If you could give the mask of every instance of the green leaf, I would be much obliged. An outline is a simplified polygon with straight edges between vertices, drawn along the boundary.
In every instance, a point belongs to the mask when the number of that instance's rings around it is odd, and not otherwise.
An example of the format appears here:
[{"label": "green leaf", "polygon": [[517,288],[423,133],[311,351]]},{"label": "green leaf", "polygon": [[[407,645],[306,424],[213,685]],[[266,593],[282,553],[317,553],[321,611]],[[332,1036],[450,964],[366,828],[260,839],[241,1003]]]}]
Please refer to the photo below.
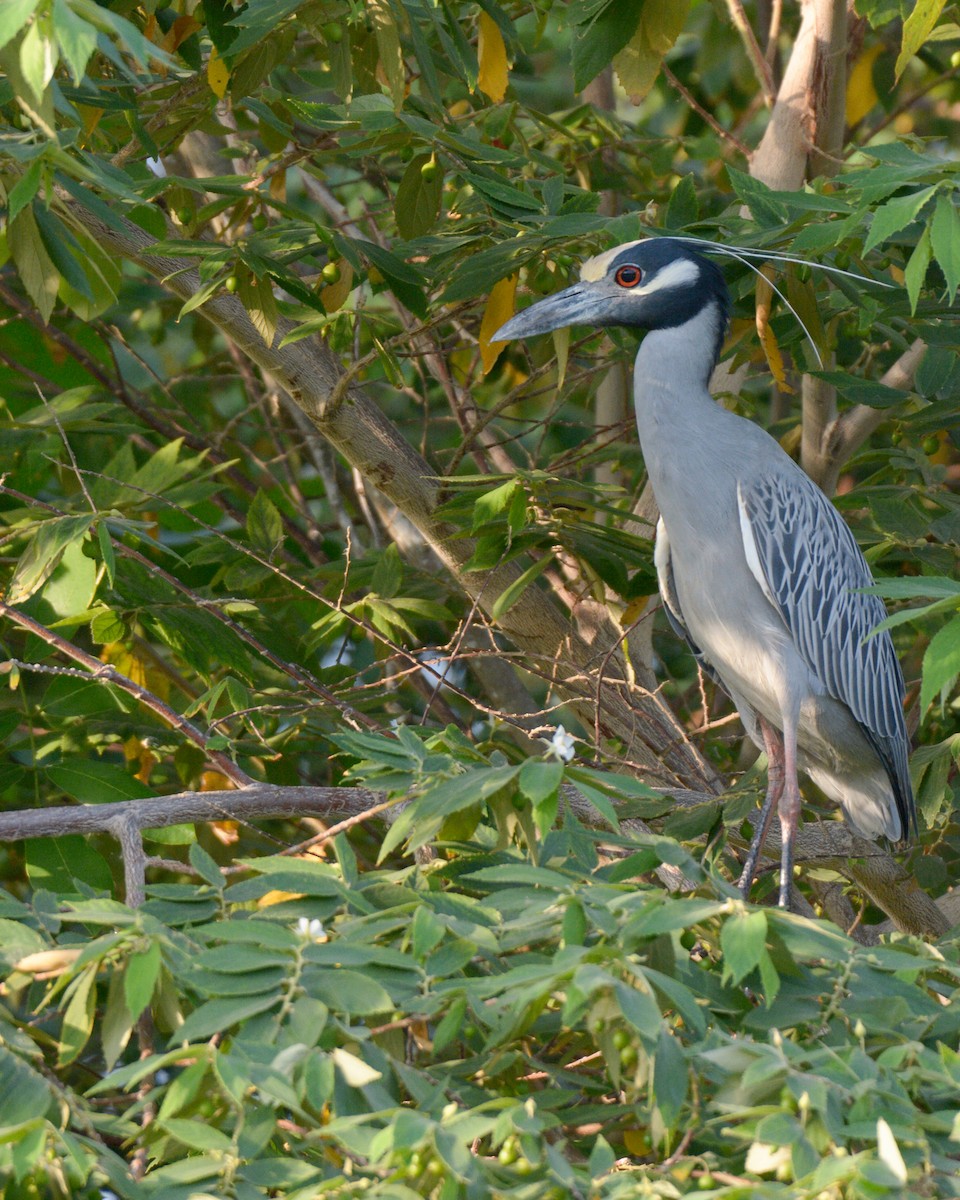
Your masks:
[{"label": "green leaf", "polygon": [[439,1053],[462,1032],[466,1010],[466,998],[461,995],[454,1000],[435,1029],[433,1037],[433,1048],[435,1053]]},{"label": "green leaf", "polygon": [[380,65],[386,78],[395,110],[399,112],[403,104],[406,84],[405,67],[397,25],[389,0],[367,0],[365,7],[367,18],[372,23],[379,53]]},{"label": "green leaf", "polygon": [[723,954],[723,977],[737,984],[759,965],[766,953],[767,917],[761,910],[734,914],[725,922],[721,930],[721,946]]},{"label": "green leaf", "polygon": [[572,43],[574,78],[574,90],[579,92],[607,66],[618,52],[630,41],[639,25],[643,9],[643,0],[609,0],[586,21],[579,24]]},{"label": "green leaf", "polygon": [[892,407],[903,402],[910,396],[908,392],[889,387],[875,380],[864,379],[842,371],[815,371],[810,373],[830,384],[846,399],[857,404],[863,404],[876,408]]},{"label": "green leaf", "polygon": [[28,839],[25,844],[27,874],[33,888],[45,888],[53,892],[72,895],[77,893],[77,880],[98,891],[111,892],[113,885],[112,873],[106,860],[80,835],[65,835],[54,838]]},{"label": "green leaf", "polygon": [[923,231],[906,265],[904,272],[904,278],[911,308],[911,314],[915,314],[921,291],[924,285],[932,254],[931,231],[928,225]]},{"label": "green leaf", "polygon": [[112,1070],[129,1041],[133,1027],[133,1020],[124,997],[123,972],[115,969],[110,977],[107,998],[100,1024],[100,1037],[104,1058],[108,1071]]},{"label": "green leaf", "polygon": [[38,6],[39,0],[5,0],[0,7],[0,50],[4,47],[25,25]]},{"label": "green leaf", "polygon": [[671,1128],[677,1120],[688,1095],[689,1083],[689,1073],[685,1057],[678,1041],[666,1027],[662,1027],[656,1049],[653,1084],[653,1098],[666,1125]]},{"label": "green leaf", "polygon": [[220,1154],[229,1154],[233,1149],[231,1139],[216,1127],[197,1120],[181,1118],[167,1118],[162,1124],[163,1128],[180,1143],[200,1152],[209,1151]]},{"label": "green leaf", "polygon": [[63,58],[69,69],[75,83],[79,85],[83,79],[87,63],[96,50],[98,33],[95,27],[77,15],[65,0],[53,0],[53,27]]},{"label": "green leaf", "polygon": [[90,624],[90,630],[91,638],[96,644],[103,645],[122,640],[126,635],[127,630],[123,619],[115,612],[109,609],[99,609],[92,618]]},{"label": "green leaf", "polygon": [[663,1021],[659,1006],[651,990],[640,985],[634,986],[619,982],[614,987],[615,997],[624,1018],[639,1034],[645,1045],[653,1047],[659,1040]]},{"label": "green leaf", "polygon": [[924,45],[934,28],[945,5],[945,0],[916,0],[914,8],[904,22],[901,48],[896,61],[894,76],[898,79],[910,61]]},{"label": "green leaf", "polygon": [[12,222],[26,206],[30,204],[39,189],[46,163],[42,156],[37,156],[31,162],[27,169],[20,177],[9,191],[7,205],[7,220]]},{"label": "green leaf", "polygon": [[370,587],[373,592],[382,599],[395,599],[403,582],[403,566],[399,551],[395,544],[391,543],[382,553],[378,559],[372,575]]},{"label": "green leaf", "polygon": [[530,758],[522,764],[518,780],[521,791],[535,805],[541,803],[557,793],[564,776],[564,766],[558,762],[549,762]]},{"label": "green leaf", "polygon": [[932,198],[936,191],[936,187],[928,187],[904,196],[896,197],[882,205],[874,212],[868,236],[864,245],[864,254],[902,230],[915,220],[926,203]]},{"label": "green leaf", "polygon": [[46,769],[46,774],[55,787],[81,804],[101,804],[141,798],[153,795],[151,789],[116,763],[93,759],[74,758],[70,761],[52,765]]},{"label": "green leaf", "polygon": [[496,599],[491,607],[491,616],[493,620],[499,620],[519,599],[525,590],[554,563],[554,554],[546,554],[521,573]]},{"label": "green leaf", "polygon": [[948,691],[960,673],[960,617],[956,617],[939,630],[930,641],[923,658],[920,704],[921,711],[925,711],[934,698]]},{"label": "green leaf", "polygon": [[160,943],[154,940],[145,950],[132,954],[127,961],[123,977],[125,1001],[132,1017],[135,1021],[151,1002],[162,963]]},{"label": "green leaf", "polygon": [[380,862],[406,839],[411,850],[425,844],[436,832],[446,817],[489,799],[498,793],[513,788],[520,766],[484,767],[466,771],[452,779],[448,779],[430,788],[410,803],[399,815],[390,827],[380,849]]},{"label": "green leaf", "polygon": [[14,1127],[36,1118],[46,1116],[54,1100],[54,1091],[43,1075],[22,1058],[14,1054],[8,1046],[0,1043],[0,1126]]},{"label": "green leaf", "polygon": [[762,226],[769,228],[781,227],[787,223],[787,211],[785,205],[777,199],[769,187],[757,179],[728,165],[726,171],[729,181],[739,201],[748,207],[754,219]]},{"label": "green leaf", "polygon": [[933,255],[944,274],[947,285],[947,303],[952,303],[960,282],[960,217],[950,195],[941,193],[938,198],[930,230]]},{"label": "green leaf", "polygon": [[395,214],[398,230],[403,238],[409,240],[425,235],[434,227],[440,212],[443,187],[443,174],[435,162],[434,155],[422,154],[414,157],[408,165],[397,189],[395,200]]},{"label": "green leaf", "polygon": [[97,965],[94,964],[84,970],[81,975],[65,1011],[62,1025],[58,1050],[58,1060],[61,1065],[65,1065],[75,1060],[86,1045],[92,1033],[96,1007],[96,984]]},{"label": "green leaf", "polygon": [[384,248],[362,239],[352,239],[348,242],[338,241],[343,247],[344,256],[356,263],[355,248],[381,273],[398,299],[417,316],[425,316],[427,309],[423,276],[415,268]]},{"label": "green leaf", "polygon": [[311,996],[325,1003],[333,1012],[357,1016],[366,1016],[392,1011],[393,1001],[382,985],[369,975],[345,968],[325,968],[311,971],[309,976]]},{"label": "green leaf", "polygon": [[20,43],[19,64],[23,80],[32,95],[33,102],[38,107],[42,106],[46,89],[53,76],[57,61],[56,49],[48,34],[51,29],[50,21],[34,20],[28,27]]},{"label": "green leaf", "polygon": [[202,1004],[191,1013],[171,1037],[176,1043],[205,1040],[215,1033],[222,1033],[256,1015],[269,1010],[280,1003],[281,995],[272,993],[264,996],[229,998],[217,998]]},{"label": "green leaf", "polygon": [[271,280],[267,277],[257,278],[244,272],[239,277],[237,295],[243,304],[253,325],[268,348],[273,345],[278,319],[278,311]]},{"label": "green leaf", "polygon": [[261,488],[256,494],[249,508],[246,521],[246,531],[255,548],[265,557],[272,558],[282,544],[284,532],[281,514],[267,494]]},{"label": "green leaf", "polygon": [[32,207],[25,207],[7,227],[7,243],[24,288],[45,322],[49,321],[59,288],[60,277],[43,244],[34,216]]}]

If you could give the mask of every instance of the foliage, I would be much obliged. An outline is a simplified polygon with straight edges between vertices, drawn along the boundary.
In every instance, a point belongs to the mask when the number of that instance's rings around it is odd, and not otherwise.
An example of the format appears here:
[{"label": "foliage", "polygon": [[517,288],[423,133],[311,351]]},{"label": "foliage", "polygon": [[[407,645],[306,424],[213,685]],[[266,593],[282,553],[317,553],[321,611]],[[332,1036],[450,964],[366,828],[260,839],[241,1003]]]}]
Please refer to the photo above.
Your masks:
[{"label": "foliage", "polygon": [[[957,942],[860,945],[828,923],[743,905],[726,882],[758,787],[755,771],[730,796],[678,803],[636,782],[635,747],[597,734],[531,642],[522,653],[494,628],[533,594],[558,605],[571,626],[599,606],[629,631],[656,590],[648,527],[632,515],[644,475],[625,403],[595,416],[597,381],[634,349],[626,334],[503,348],[488,339],[522,297],[565,285],[583,256],[654,229],[791,254],[853,275],[781,264],[769,322],[751,269],[725,261],[736,310],[725,357],[748,376],[733,404],[797,448],[800,412],[785,390],[805,371],[838,389],[840,415],[875,407],[877,429],[846,466],[839,502],[896,609],[890,621],[922,719],[913,765],[924,833],[905,861],[922,887],[942,896],[960,860],[951,774],[956,741],[959,337],[950,313],[960,282],[956,179],[957,27],[923,0],[899,29],[900,5],[862,3],[847,94],[850,146],[842,171],[790,192],[748,175],[737,145],[756,145],[766,121],[752,59],[727,16],[704,2],[269,0],[152,3],[10,0],[0,6],[0,265],[0,415],[4,694],[0,701],[3,810],[223,791],[231,781],[364,786],[398,807],[388,832],[371,820],[300,856],[279,854],[302,835],[292,823],[179,825],[147,831],[152,861],[145,905],[121,905],[123,864],[110,837],[29,838],[3,848],[0,1169],[6,1196],[393,1197],[716,1195],[807,1196],[957,1195]],[[293,350],[323,340],[435,473],[444,540],[434,545],[322,441],[300,409],[210,322],[239,301],[259,342]],[[690,732],[724,708],[659,622],[654,637],[665,697]],[[122,231],[127,220],[153,241],[138,263],[122,264],[90,230]],[[740,734],[723,725],[704,752],[724,778],[740,770]],[[612,62],[627,100],[612,108],[574,96]],[[911,380],[884,380],[916,337],[927,347]],[[468,585],[508,563],[512,580],[474,604]],[[843,879],[829,863],[804,871],[807,895]],[[193,266],[200,282],[185,302],[163,285]],[[564,766],[554,727],[574,729],[580,761]],[[467,545],[463,575],[446,570],[445,548]],[[657,881],[667,868],[686,885],[674,896]],[[854,893],[867,927],[882,914]]]},{"label": "foliage", "polygon": [[[56,946],[69,965],[50,985],[15,971],[8,979],[8,998],[40,1013],[29,1038],[6,1022],[2,1064],[17,1097],[8,1103],[7,1169],[26,1175],[52,1146],[72,1196],[103,1176],[120,1196],[291,1195],[409,1196],[680,1195],[704,1188],[729,1197],[749,1188],[761,1195],[899,1195],[908,1179],[914,1194],[956,1195],[956,1125],[959,947],[904,939],[868,950],[831,928],[774,910],[750,909],[709,876],[693,898],[670,898],[642,879],[663,858],[677,862],[677,843],[656,837],[597,836],[569,815],[537,844],[537,858],[486,833],[430,867],[362,868],[346,840],[338,840],[334,862],[267,856],[250,861],[242,879],[225,884],[217,864],[196,844],[189,857],[204,882],[156,884],[138,914],[105,899],[57,900],[40,890],[29,905],[8,899],[2,917],[23,949]],[[145,1080],[157,1109],[143,1139],[156,1168],[134,1187],[110,1147],[135,1133]],[[157,1027],[152,1055],[111,1070],[146,1005]],[[68,1106],[39,1068],[44,1046],[58,1055],[62,1087],[82,1088]],[[682,869],[700,879],[698,862],[681,855]]]}]

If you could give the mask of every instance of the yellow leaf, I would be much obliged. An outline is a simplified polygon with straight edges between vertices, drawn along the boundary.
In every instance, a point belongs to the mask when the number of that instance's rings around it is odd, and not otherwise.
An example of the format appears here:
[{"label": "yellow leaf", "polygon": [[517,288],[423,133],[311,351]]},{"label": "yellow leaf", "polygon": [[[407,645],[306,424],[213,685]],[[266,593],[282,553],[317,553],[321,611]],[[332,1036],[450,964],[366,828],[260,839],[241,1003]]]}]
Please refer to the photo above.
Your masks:
[{"label": "yellow leaf", "polygon": [[631,1155],[641,1157],[649,1155],[652,1148],[647,1134],[640,1128],[624,1130],[623,1137],[625,1147]]},{"label": "yellow leaf", "polygon": [[485,12],[481,12],[479,18],[478,58],[479,64],[478,87],[495,103],[500,103],[504,99],[508,82],[508,66],[506,49],[502,34],[495,21]]},{"label": "yellow leaf", "polygon": [[553,331],[553,339],[557,363],[557,387],[558,391],[563,387],[567,365],[571,331],[569,326]]},{"label": "yellow leaf", "polygon": [[756,326],[768,365],[779,388],[786,393],[791,393],[795,390],[787,383],[783,358],[773,331],[769,323],[772,288],[765,278],[759,277],[757,282],[756,299]]},{"label": "yellow leaf", "polygon": [[54,949],[37,952],[26,956],[14,964],[14,970],[27,974],[33,974],[56,975],[61,973],[73,965],[83,952],[83,947],[59,947]]},{"label": "yellow leaf", "polygon": [[649,601],[650,596],[639,596],[628,603],[625,608],[619,619],[619,624],[622,629],[628,629],[638,621],[643,614]]},{"label": "yellow leaf", "polygon": [[289,901],[303,899],[303,894],[288,892],[274,889],[267,892],[258,900],[257,905],[260,908],[264,908]]},{"label": "yellow leaf", "polygon": [[873,67],[884,47],[879,43],[864,52],[856,61],[849,75],[846,92],[846,123],[850,126],[856,126],[880,101],[873,82]]},{"label": "yellow leaf", "polygon": [[207,66],[207,79],[212,91],[220,100],[224,97],[229,83],[230,73],[224,61],[214,46],[211,51]]},{"label": "yellow leaf", "polygon": [[213,770],[206,770],[202,772],[200,780],[200,788],[201,792],[206,792],[230,790],[235,786],[233,782],[221,772]]},{"label": "yellow leaf", "polygon": [[483,373],[488,374],[505,348],[505,343],[491,344],[490,338],[513,314],[515,310],[514,302],[518,276],[512,275],[497,282],[492,289],[482,318],[479,336]]},{"label": "yellow leaf", "polygon": [[178,49],[192,34],[203,27],[193,16],[178,16],[170,27],[160,43],[161,47],[171,53]]}]

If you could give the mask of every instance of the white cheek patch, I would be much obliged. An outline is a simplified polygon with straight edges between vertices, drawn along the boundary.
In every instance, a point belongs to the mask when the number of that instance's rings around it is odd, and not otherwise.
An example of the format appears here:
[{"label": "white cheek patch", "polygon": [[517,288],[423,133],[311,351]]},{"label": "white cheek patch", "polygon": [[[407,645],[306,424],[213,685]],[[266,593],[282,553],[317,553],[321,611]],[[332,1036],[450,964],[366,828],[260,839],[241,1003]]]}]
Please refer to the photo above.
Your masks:
[{"label": "white cheek patch", "polygon": [[678,259],[668,265],[658,272],[647,282],[631,290],[638,295],[650,295],[664,289],[695,282],[699,279],[700,272],[696,263],[689,259]]}]

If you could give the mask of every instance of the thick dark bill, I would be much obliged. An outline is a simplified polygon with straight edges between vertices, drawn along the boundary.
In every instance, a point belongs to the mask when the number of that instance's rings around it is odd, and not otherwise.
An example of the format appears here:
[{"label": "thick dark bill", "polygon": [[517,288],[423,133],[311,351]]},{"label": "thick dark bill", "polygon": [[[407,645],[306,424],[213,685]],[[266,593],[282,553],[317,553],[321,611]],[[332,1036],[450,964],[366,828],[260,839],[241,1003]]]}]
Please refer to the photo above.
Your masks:
[{"label": "thick dark bill", "polygon": [[578,283],[539,301],[517,314],[503,325],[491,338],[491,342],[502,342],[542,334],[567,326],[596,324],[599,313],[598,297],[588,284]]}]

